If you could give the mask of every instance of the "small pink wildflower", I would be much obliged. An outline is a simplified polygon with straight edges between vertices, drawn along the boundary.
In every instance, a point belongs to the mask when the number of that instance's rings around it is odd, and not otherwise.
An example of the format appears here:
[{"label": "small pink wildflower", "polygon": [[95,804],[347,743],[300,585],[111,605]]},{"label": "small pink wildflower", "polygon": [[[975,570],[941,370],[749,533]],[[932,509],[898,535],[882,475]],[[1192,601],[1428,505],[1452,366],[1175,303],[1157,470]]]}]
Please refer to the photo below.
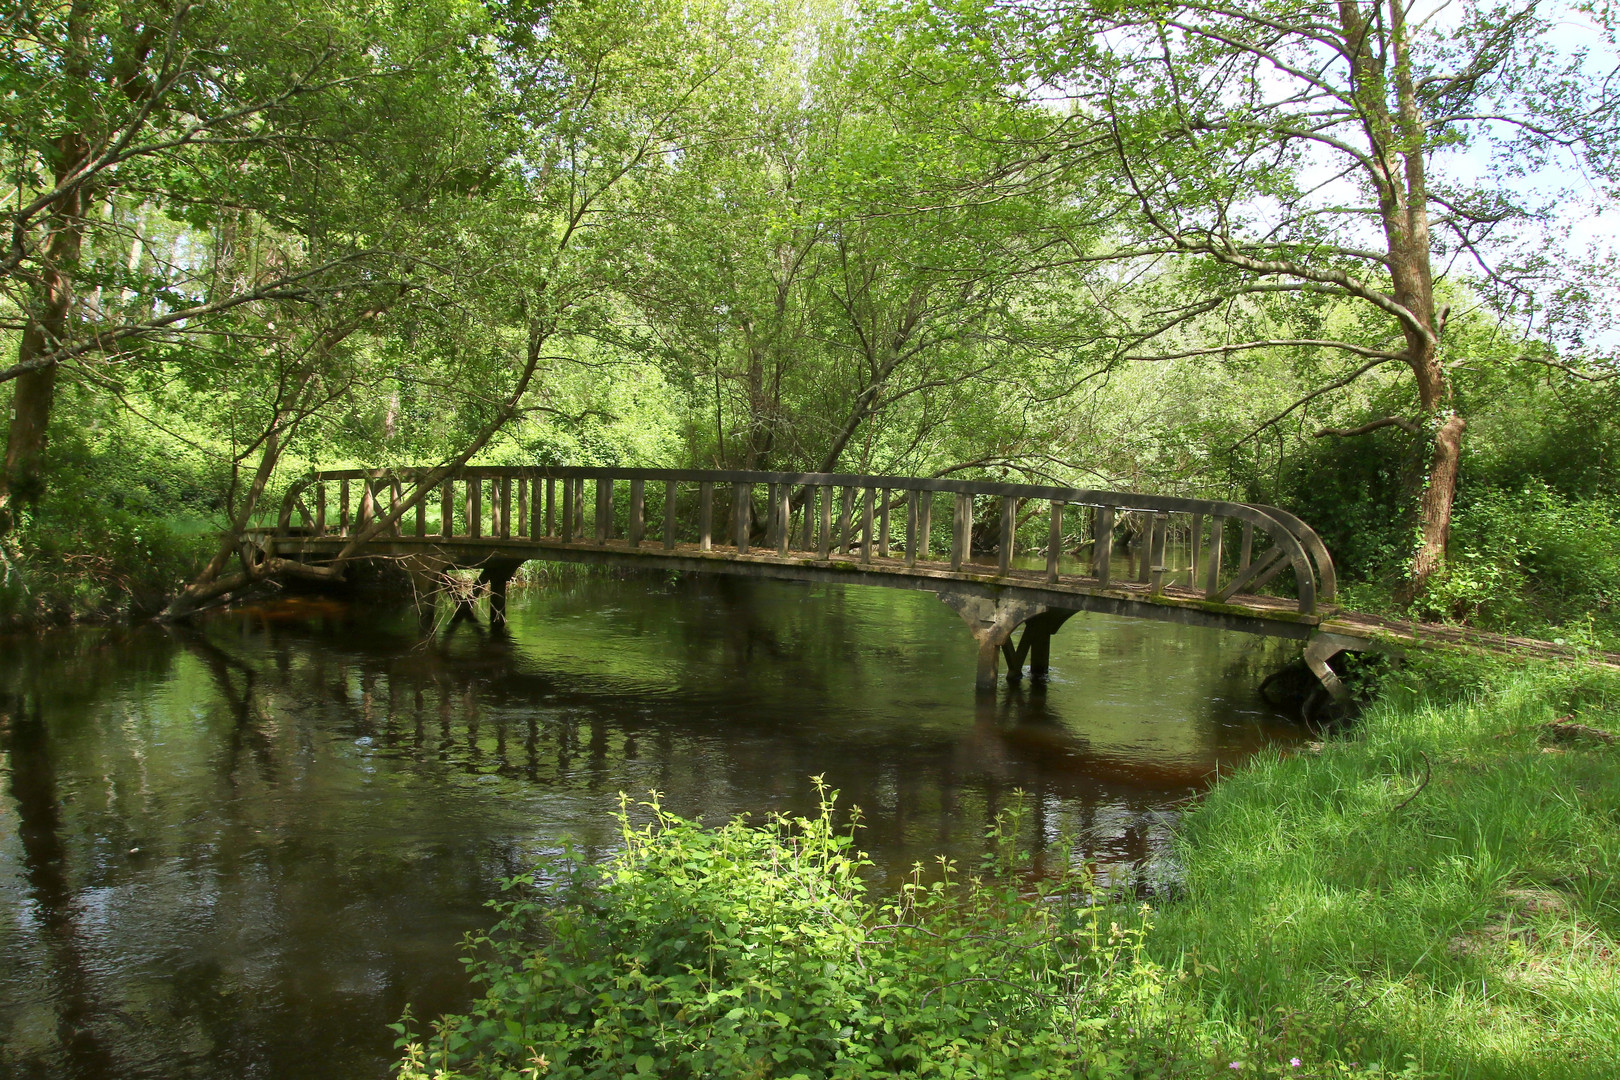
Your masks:
[{"label": "small pink wildflower", "polygon": [[1299,1068],[1302,1064],[1302,1060],[1298,1057],[1290,1058],[1290,1067],[1295,1068]]}]

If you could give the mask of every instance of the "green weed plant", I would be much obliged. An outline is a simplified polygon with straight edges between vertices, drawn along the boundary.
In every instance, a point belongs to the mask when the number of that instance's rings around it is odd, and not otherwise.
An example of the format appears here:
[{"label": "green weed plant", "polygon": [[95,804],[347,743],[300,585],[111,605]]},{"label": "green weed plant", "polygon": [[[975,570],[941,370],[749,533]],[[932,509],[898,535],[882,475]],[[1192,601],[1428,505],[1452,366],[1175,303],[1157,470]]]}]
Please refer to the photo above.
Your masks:
[{"label": "green weed plant", "polygon": [[967,875],[946,859],[928,876],[919,865],[894,897],[869,898],[870,861],[854,847],[850,827],[837,825],[836,796],[818,783],[821,811],[814,817],[776,816],[759,828],[737,819],[715,829],[669,814],[655,797],[640,806],[651,818],[634,828],[631,805],[621,805],[622,849],[595,867],[570,860],[509,881],[494,930],[470,938],[468,964],[484,992],[469,1015],[446,1017],[419,1033],[408,1015],[399,1026],[400,1080],[567,1077],[1128,1077],[1207,1073],[1209,1055],[1198,1053],[1191,1016],[1177,1005],[1170,975],[1146,955],[1147,911],[1109,907],[1094,898],[1083,870],[1040,881],[1029,876],[1020,838],[1022,803],[997,817],[983,866]]}]

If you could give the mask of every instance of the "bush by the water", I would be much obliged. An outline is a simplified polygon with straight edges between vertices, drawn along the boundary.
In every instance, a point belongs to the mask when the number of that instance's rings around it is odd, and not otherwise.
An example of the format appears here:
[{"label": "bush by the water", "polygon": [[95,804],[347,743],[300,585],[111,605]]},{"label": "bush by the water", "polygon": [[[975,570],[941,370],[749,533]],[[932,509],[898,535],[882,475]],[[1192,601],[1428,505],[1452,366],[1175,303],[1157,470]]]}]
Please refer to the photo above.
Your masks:
[{"label": "bush by the water", "polygon": [[636,829],[622,810],[623,848],[603,865],[556,867],[512,881],[496,929],[471,941],[484,994],[470,1015],[443,1019],[424,1035],[401,1023],[402,1080],[433,1078],[625,1077],[1144,1076],[1203,1071],[1209,1064],[1163,970],[1144,955],[1145,919],[1091,903],[1081,874],[1038,882],[1021,873],[1019,808],[998,818],[985,866],[966,876],[945,862],[926,884],[920,871],[893,898],[871,900],[863,874],[871,866],[834,822],[833,794],[824,792],[820,816],[776,819],[758,828],[736,820],[713,830],[669,814],[653,800],[649,824]]},{"label": "bush by the water", "polygon": [[0,539],[0,626],[61,623],[75,618],[152,614],[198,569],[215,547],[229,476],[194,447],[158,442],[122,416],[68,413],[52,428],[49,481],[37,502],[25,500],[14,531]]}]

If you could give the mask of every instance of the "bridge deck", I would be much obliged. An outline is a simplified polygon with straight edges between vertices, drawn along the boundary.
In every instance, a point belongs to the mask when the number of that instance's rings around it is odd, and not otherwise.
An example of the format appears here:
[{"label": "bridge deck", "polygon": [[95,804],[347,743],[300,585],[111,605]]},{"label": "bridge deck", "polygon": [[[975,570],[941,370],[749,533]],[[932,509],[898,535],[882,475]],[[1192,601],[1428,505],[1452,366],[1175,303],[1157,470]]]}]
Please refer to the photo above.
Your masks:
[{"label": "bridge deck", "polygon": [[[1304,659],[1332,695],[1345,696],[1327,660],[1343,649],[1457,646],[1573,657],[1575,650],[1548,643],[1374,619],[1336,609],[1332,558],[1311,527],[1284,510],[1255,504],[1013,483],[867,475],[589,468],[447,467],[316,472],[287,492],[276,527],[248,532],[243,557],[340,564],[359,558],[399,559],[429,596],[448,568],[483,568],[492,586],[496,617],[504,617],[504,583],[522,562],[534,559],[932,591],[959,612],[980,643],[980,685],[993,684],[999,655],[1020,666],[1028,649],[1044,664],[1045,640],[1074,611],[1095,611],[1305,641]],[[1018,626],[1026,628],[1016,651],[1009,640]],[[1034,555],[1045,567],[1024,565]]]},{"label": "bridge deck", "polygon": [[[1052,607],[1109,613],[1303,640],[1322,621],[1323,613],[1301,614],[1296,599],[1239,593],[1219,603],[1187,585],[1113,580],[1104,585],[1095,577],[1066,573],[1053,582],[1045,570],[1011,566],[1003,573],[995,561],[964,562],[958,571],[946,560],[908,562],[904,557],[872,555],[867,562],[847,555],[823,560],[812,555],[736,552],[733,548],[704,550],[698,543],[680,543],[671,548],[637,546],[621,539],[594,543],[526,539],[384,536],[367,542],[365,557],[403,560],[408,570],[463,569],[541,560],[813,582],[868,585],[939,592],[946,589],[993,599],[1013,597]],[[266,551],[281,557],[318,563],[343,551],[346,538],[260,534]]]}]

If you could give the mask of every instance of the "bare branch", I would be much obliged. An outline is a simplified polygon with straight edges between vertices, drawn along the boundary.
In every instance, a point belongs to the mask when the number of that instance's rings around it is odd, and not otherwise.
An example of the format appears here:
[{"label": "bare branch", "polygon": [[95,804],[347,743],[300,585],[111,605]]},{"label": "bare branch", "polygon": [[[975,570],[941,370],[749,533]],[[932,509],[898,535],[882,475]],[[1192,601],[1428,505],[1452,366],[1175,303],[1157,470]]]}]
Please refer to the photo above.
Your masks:
[{"label": "bare branch", "polygon": [[1264,422],[1229,447],[1229,451],[1233,451],[1266,429],[1280,422],[1299,408],[1318,397],[1349,384],[1368,372],[1391,360],[1387,357],[1373,359],[1346,375],[1302,396],[1282,411]]},{"label": "bare branch", "polygon": [[1352,428],[1324,428],[1314,433],[1315,437],[1333,436],[1340,437],[1353,437],[1391,426],[1398,427],[1412,435],[1419,435],[1423,428],[1418,424],[1405,418],[1389,416]]},{"label": "bare branch", "polygon": [[1316,339],[1263,339],[1252,341],[1158,355],[1130,355],[1120,358],[1126,361],[1161,361],[1213,355],[1223,355],[1235,352],[1276,347],[1314,347],[1335,349],[1361,356],[1377,358],[1378,362],[1405,359],[1405,354],[1370,348],[1340,341]]}]

